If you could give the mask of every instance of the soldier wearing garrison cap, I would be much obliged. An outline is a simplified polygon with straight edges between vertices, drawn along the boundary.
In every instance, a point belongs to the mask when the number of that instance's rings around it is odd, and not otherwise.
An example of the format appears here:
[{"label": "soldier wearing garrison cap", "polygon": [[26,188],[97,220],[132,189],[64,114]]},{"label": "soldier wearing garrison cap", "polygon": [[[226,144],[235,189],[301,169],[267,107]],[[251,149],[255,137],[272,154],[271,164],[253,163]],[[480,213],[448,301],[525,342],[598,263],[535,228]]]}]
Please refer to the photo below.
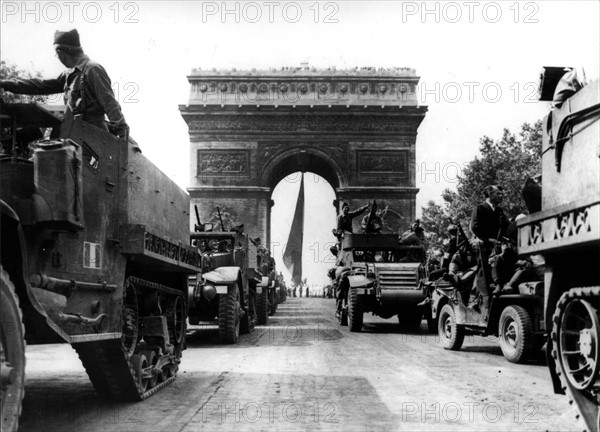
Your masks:
[{"label": "soldier wearing garrison cap", "polygon": [[[129,129],[111,87],[111,80],[103,67],[89,58],[83,51],[77,30],[65,31],[57,31],[54,36],[54,46],[57,56],[63,65],[69,68],[54,79],[21,79],[0,81],[0,88],[17,94],[40,95],[54,94],[64,92],[64,99],[68,115],[70,110],[73,116],[80,115],[83,120],[93,125],[120,137],[127,139]],[[140,149],[134,144],[135,149]]]}]

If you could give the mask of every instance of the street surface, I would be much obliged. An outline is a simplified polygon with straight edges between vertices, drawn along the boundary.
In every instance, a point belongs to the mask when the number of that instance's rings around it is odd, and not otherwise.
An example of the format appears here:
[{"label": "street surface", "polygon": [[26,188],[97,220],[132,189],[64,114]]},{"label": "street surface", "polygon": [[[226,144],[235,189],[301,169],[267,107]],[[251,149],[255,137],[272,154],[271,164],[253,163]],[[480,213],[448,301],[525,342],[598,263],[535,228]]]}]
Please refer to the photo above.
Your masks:
[{"label": "street surface", "polygon": [[406,332],[400,328],[396,318],[385,320],[365,314],[365,325],[362,333],[351,333],[334,319],[334,300],[317,298],[288,298],[269,319],[269,326],[259,326],[252,334],[242,336],[238,346],[220,345],[216,326],[191,328],[176,382],[142,403],[107,403],[98,398],[75,352],[67,345],[28,346],[26,393],[20,431],[168,431],[172,432],[277,430],[282,431],[465,431],[577,431],[574,411],[563,396],[554,395],[543,356],[529,365],[508,364],[493,338],[468,337],[461,352],[444,351],[433,335],[426,333],[426,323],[422,323],[421,331]]}]

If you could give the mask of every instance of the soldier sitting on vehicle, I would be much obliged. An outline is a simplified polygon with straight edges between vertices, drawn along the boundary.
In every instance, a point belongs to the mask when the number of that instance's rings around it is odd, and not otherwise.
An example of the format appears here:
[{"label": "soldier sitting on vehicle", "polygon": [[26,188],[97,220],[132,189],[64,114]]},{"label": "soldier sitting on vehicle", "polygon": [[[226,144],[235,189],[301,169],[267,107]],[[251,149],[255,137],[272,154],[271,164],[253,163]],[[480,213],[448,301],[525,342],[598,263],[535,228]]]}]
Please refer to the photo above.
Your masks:
[{"label": "soldier sitting on vehicle", "polygon": [[363,233],[370,234],[370,233],[375,234],[380,234],[383,228],[383,223],[381,215],[382,215],[382,210],[377,210],[375,214],[371,218],[370,215],[365,215],[361,223],[361,226]]},{"label": "soldier sitting on vehicle", "polygon": [[424,229],[420,225],[420,221],[418,218],[412,225],[410,229],[401,234],[399,238],[399,243],[403,245],[423,245],[425,242]]},{"label": "soldier sitting on vehicle", "polygon": [[[529,257],[519,261],[514,246],[517,241],[517,234],[516,221],[526,216],[520,213],[515,219],[510,222],[506,232],[507,236],[503,240],[501,253],[490,256],[490,263],[492,266],[492,276],[495,280],[499,280],[503,287],[501,291],[495,295],[515,293],[519,283],[526,280],[543,280],[543,259],[540,264],[538,256]],[[533,260],[537,260],[535,266]]]},{"label": "soldier sitting on vehicle", "polygon": [[447,227],[448,234],[450,234],[450,238],[447,243],[445,249],[440,268],[429,273],[429,280],[435,280],[443,276],[444,273],[448,272],[449,266],[452,259],[454,255],[458,250],[458,227],[452,224]]},{"label": "soldier sitting on vehicle", "polygon": [[443,275],[443,279],[447,281],[460,290],[471,290],[477,269],[477,262],[473,244],[465,244],[453,255],[449,265],[448,272]]}]

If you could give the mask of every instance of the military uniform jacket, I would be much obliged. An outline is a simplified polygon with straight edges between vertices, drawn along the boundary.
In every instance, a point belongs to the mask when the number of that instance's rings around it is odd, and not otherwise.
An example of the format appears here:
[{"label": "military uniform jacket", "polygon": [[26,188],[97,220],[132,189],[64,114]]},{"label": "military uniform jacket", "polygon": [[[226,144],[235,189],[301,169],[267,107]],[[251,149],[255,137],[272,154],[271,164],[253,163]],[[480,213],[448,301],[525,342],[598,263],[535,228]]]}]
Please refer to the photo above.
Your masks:
[{"label": "military uniform jacket", "polygon": [[470,226],[470,228],[474,235],[481,240],[487,241],[489,238],[496,239],[500,236],[504,236],[509,223],[504,213],[503,209],[496,205],[494,210],[487,202],[485,202],[478,205],[473,211]]},{"label": "military uniform jacket", "polygon": [[87,56],[83,56],[81,60],[72,68],[61,73],[57,78],[44,80],[38,79],[20,79],[4,82],[3,87],[8,91],[19,94],[36,95],[46,95],[64,92],[65,105],[71,110],[74,115],[81,114],[83,120],[92,123],[104,122],[106,115],[114,128],[119,129],[126,125],[120,106],[114,95],[111,85],[111,81],[103,66],[91,60]]}]

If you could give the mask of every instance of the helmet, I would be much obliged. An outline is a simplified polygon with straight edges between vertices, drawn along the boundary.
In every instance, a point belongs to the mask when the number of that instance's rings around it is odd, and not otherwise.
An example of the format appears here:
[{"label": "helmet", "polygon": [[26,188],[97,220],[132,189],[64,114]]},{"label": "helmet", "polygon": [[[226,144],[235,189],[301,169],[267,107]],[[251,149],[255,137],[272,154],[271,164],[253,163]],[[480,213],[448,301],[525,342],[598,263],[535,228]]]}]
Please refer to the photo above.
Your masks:
[{"label": "helmet", "polygon": [[457,234],[458,230],[457,226],[453,224],[450,224],[447,228],[448,233],[452,234],[453,235]]}]

